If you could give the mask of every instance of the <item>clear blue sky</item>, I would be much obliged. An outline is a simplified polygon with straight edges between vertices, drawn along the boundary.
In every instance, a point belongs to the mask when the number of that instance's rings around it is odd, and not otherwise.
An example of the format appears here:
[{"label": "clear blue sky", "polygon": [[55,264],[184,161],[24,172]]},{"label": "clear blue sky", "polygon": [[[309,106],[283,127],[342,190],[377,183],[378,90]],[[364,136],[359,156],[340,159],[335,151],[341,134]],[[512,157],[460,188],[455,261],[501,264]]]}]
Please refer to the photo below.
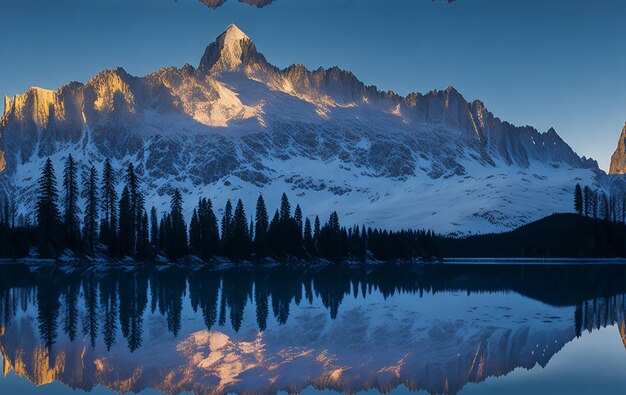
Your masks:
[{"label": "clear blue sky", "polygon": [[626,0],[458,0],[452,4],[421,0],[278,0],[272,5],[259,9],[231,0],[215,11],[194,0],[2,0],[0,7],[0,95],[14,95],[34,85],[53,89],[72,80],[86,81],[102,69],[122,66],[133,75],[143,75],[164,66],[197,65],[205,46],[231,23],[235,23],[251,37],[270,62],[280,67],[299,62],[310,68],[337,66],[353,71],[365,83],[403,94],[455,87],[469,100],[481,99],[494,114],[517,125],[529,124],[544,132],[552,125],[579,154],[594,157],[605,170],[626,118]]}]

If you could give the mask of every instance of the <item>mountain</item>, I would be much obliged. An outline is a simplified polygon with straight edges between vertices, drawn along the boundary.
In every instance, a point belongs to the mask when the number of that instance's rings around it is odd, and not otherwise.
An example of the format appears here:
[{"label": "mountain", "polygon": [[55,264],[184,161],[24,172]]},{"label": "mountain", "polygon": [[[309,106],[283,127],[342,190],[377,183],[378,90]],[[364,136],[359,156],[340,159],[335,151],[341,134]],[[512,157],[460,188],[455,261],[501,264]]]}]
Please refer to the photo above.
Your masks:
[{"label": "mountain", "polygon": [[445,251],[442,256],[463,258],[472,257],[481,258],[488,257],[514,257],[523,258],[534,257],[545,258],[550,257],[567,258],[612,258],[626,256],[626,226],[621,223],[615,223],[597,219],[589,218],[572,213],[550,215],[530,223],[510,232],[491,234],[474,235],[462,238],[447,238],[440,240],[439,251]]},{"label": "mountain", "polygon": [[[280,69],[270,64],[247,35],[233,24],[206,48],[198,67],[165,68],[143,77],[132,76],[121,68],[101,72],[86,83],[72,82],[53,91],[35,87],[6,101],[0,124],[0,166],[4,191],[32,203],[33,186],[45,158],[52,157],[59,175],[63,158],[71,152],[85,169],[90,160],[99,165],[108,156],[120,170],[128,161],[134,161],[147,189],[147,206],[155,205],[160,211],[168,209],[171,187],[180,187],[185,195],[187,214],[200,196],[210,196],[218,208],[223,206],[227,198],[242,198],[250,212],[260,191],[274,208],[283,190],[309,214],[317,213],[324,216],[337,209],[344,224],[363,224],[390,228],[423,227],[452,234],[507,230],[554,212],[572,210],[572,194],[575,183],[605,188],[608,179],[593,160],[579,157],[552,128],[543,134],[530,126],[517,127],[496,117],[478,100],[469,102],[453,88],[403,96],[363,84],[353,73],[336,67],[311,70],[299,64]],[[22,213],[32,212],[32,207],[22,206]]]},{"label": "mountain", "polygon": [[610,165],[609,174],[621,175],[626,173],[626,122],[623,128],[618,141],[618,145],[615,151],[611,157]]}]

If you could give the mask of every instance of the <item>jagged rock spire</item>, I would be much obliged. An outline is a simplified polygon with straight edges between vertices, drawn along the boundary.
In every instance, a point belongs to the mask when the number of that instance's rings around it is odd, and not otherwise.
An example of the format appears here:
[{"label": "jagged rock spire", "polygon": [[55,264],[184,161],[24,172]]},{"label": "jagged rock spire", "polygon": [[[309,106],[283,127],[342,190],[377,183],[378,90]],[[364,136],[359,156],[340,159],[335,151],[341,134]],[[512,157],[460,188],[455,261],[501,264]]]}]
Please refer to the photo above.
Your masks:
[{"label": "jagged rock spire", "polygon": [[619,137],[619,138],[617,147],[611,158],[610,165],[609,174],[626,174],[626,122]]},{"label": "jagged rock spire", "polygon": [[242,67],[265,59],[258,53],[254,44],[248,36],[234,24],[231,24],[216,40],[208,46],[202,58],[198,69],[202,73],[214,74],[222,72],[235,71],[240,70]]}]

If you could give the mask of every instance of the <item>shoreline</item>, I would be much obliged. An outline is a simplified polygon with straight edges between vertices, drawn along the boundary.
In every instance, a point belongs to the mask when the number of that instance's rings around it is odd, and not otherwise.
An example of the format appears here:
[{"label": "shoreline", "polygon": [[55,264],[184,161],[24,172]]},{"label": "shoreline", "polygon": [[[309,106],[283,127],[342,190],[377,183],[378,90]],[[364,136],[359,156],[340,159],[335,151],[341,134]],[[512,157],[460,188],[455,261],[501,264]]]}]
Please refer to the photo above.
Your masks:
[{"label": "shoreline", "polygon": [[0,265],[18,265],[32,267],[54,266],[59,267],[129,268],[152,267],[156,268],[175,267],[226,269],[232,267],[265,267],[269,268],[279,266],[308,266],[313,267],[337,265],[356,266],[378,266],[386,264],[393,264],[449,266],[519,266],[540,265],[549,266],[582,265],[626,265],[626,258],[544,258],[538,257],[526,258],[504,257],[480,257],[444,258],[429,260],[418,258],[407,260],[380,261],[369,259],[364,261],[354,260],[331,261],[323,259],[308,260],[291,257],[280,260],[269,258],[259,261],[245,261],[235,262],[223,257],[217,257],[208,261],[192,256],[179,261],[169,261],[165,259],[158,259],[151,261],[131,260],[133,259],[112,260],[99,258],[95,259],[75,258],[50,259],[42,258],[0,258]]}]

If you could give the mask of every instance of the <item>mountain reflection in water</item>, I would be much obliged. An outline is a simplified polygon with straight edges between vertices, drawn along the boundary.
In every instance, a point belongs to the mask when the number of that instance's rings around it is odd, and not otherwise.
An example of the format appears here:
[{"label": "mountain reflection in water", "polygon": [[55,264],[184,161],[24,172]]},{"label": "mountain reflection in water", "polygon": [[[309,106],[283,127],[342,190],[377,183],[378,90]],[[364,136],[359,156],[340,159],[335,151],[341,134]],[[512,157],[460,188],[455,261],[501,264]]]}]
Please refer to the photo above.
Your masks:
[{"label": "mountain reflection in water", "polygon": [[508,374],[514,369],[545,365],[565,344],[587,332],[615,324],[626,342],[625,304],[626,268],[617,265],[599,266],[415,266],[390,264],[378,266],[274,267],[187,270],[182,268],[140,269],[77,269],[67,272],[49,266],[31,270],[24,266],[0,266],[0,347],[5,375],[12,372],[38,385],[58,381],[70,387],[89,391],[98,385],[120,392],[139,391],[150,388],[167,393],[274,393],[280,389],[296,392],[309,386],[351,393],[367,389],[390,390],[402,385],[411,390],[425,390],[430,393],[456,393],[468,383]]}]

